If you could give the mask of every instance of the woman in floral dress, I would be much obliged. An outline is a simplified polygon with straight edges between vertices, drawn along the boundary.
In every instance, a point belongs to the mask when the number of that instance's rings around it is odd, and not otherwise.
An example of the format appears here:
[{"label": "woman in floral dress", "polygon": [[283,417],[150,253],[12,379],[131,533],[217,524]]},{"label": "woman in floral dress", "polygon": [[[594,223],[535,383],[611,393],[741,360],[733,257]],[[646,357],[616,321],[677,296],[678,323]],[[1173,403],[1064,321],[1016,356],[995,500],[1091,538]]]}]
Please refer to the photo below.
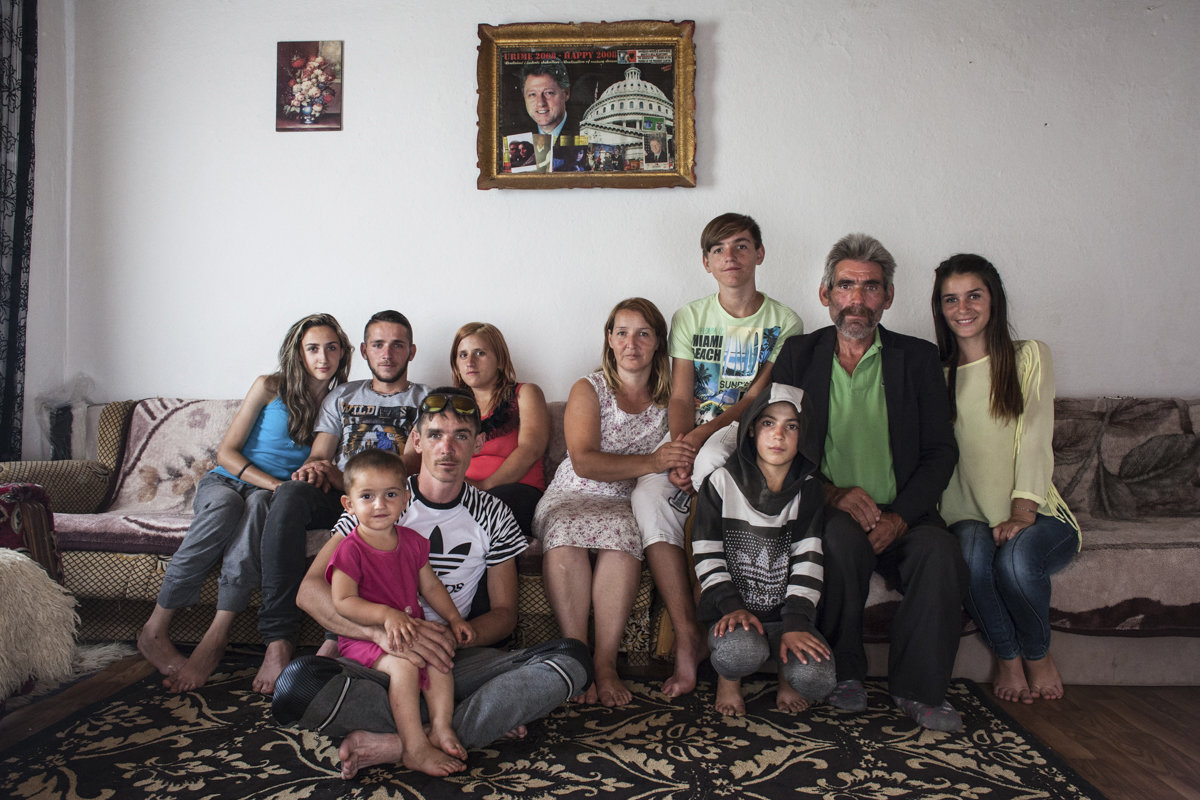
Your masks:
[{"label": "woman in floral dress", "polygon": [[544,548],[543,578],[563,636],[587,642],[589,612],[594,611],[594,647],[595,683],[578,700],[612,707],[629,703],[633,697],[616,672],[617,651],[640,580],[642,556],[641,536],[628,501],[637,477],[689,464],[695,449],[679,441],[658,446],[667,430],[667,407],[670,391],[667,326],[655,304],[638,297],[619,302],[607,319],[601,369],[575,382],[565,408],[564,427],[568,455],[557,471],[535,513],[533,527]]}]

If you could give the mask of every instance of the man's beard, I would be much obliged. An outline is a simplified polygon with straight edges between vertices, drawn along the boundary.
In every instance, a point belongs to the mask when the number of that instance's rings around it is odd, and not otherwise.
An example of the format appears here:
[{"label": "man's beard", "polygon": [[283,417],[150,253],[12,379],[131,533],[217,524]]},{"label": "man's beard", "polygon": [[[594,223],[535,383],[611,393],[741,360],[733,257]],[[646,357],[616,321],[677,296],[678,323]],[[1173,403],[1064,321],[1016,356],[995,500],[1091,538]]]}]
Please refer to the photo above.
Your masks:
[{"label": "man's beard", "polygon": [[395,383],[405,378],[407,370],[407,361],[398,368],[398,369],[393,377],[387,378],[380,374],[373,365],[368,364],[368,368],[375,380],[387,384]]},{"label": "man's beard", "polygon": [[[854,305],[842,309],[834,321],[835,326],[839,333],[847,338],[857,340],[871,336],[878,324],[878,318],[870,309],[862,305]],[[857,318],[853,320],[846,319],[852,312]]]}]

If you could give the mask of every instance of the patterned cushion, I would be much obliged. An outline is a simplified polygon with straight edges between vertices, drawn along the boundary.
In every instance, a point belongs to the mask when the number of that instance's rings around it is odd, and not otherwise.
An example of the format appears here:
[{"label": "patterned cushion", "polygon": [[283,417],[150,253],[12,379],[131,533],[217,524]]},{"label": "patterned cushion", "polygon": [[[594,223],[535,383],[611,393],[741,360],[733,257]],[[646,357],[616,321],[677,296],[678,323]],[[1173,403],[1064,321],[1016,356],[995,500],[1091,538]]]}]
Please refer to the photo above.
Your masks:
[{"label": "patterned cushion", "polygon": [[1051,625],[1059,631],[1132,635],[1200,635],[1200,536],[1200,403],[1200,399],[1103,397],[1096,399],[1057,399],[1055,407],[1055,483],[1082,525],[1082,550],[1070,565],[1053,578]]},{"label": "patterned cushion", "polygon": [[1138,520],[1155,517],[1200,516],[1200,434],[1200,399],[1103,397],[1095,400],[1059,399],[1055,403],[1056,420],[1054,438],[1055,464],[1055,485],[1077,516],[1088,514],[1095,519]]},{"label": "patterned cushion", "polygon": [[1068,566],[1053,577],[1050,624],[1057,631],[1127,635],[1200,636],[1200,542],[1200,516],[1161,518],[1136,522],[1102,519],[1080,514],[1083,537],[1082,550]]},{"label": "patterned cushion", "polygon": [[[176,550],[191,521],[191,506],[197,483],[216,463],[216,451],[241,402],[236,400],[186,400],[155,398],[138,402],[128,420],[128,442],[111,494],[113,499],[104,514],[60,514],[56,526],[61,549],[170,554]],[[100,426],[121,427],[120,415],[106,408]],[[113,448],[109,444],[102,448],[102,458],[112,454]]]},{"label": "patterned cushion", "polygon": [[62,550],[83,550],[117,552],[150,553],[162,555],[172,555],[182,542],[192,518],[192,514],[137,514],[125,515],[104,513],[100,514],[56,514],[58,539]]},{"label": "patterned cushion", "polygon": [[217,449],[240,404],[239,400],[184,400],[155,398],[139,402],[130,419],[127,450],[117,477],[115,497],[107,513],[146,515],[152,513],[189,514],[197,482],[216,465]]}]

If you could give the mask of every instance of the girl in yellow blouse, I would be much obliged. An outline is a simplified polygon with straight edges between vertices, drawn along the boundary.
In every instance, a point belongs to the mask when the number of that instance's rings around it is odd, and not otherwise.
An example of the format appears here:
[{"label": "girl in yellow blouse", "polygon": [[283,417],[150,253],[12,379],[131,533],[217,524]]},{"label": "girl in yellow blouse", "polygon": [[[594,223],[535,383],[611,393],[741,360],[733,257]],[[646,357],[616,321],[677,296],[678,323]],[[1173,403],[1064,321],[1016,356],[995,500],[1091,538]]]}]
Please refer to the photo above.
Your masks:
[{"label": "girl in yellow blouse", "polygon": [[1053,450],[1054,381],[1050,350],[1036,340],[1012,341],[1007,314],[1007,299],[995,266],[978,255],[959,253],[937,267],[931,303],[938,344],[946,375],[960,456],[957,467],[942,498],[941,513],[961,543],[971,576],[966,606],[998,661],[993,692],[1004,701],[1030,703],[1036,698],[1057,699],[1063,696],[1062,679],[1049,652],[1050,575],[1065,567],[1080,547],[1078,524],[1052,484]]}]

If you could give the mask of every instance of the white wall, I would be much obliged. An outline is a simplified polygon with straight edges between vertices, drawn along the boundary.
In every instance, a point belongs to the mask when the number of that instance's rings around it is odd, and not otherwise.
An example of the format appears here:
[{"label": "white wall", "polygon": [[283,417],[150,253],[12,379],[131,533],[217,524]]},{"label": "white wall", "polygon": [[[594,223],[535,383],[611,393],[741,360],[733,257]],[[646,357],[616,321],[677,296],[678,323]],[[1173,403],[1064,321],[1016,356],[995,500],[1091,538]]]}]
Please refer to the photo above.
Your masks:
[{"label": "white wall", "polygon": [[[46,0],[41,5],[37,177],[27,399],[84,372],[95,380],[96,401],[147,396],[241,396],[255,374],[270,370],[282,332],[297,317],[319,310],[336,314],[356,342],[367,315],[390,306],[411,316],[419,351],[410,374],[428,384],[446,381],[449,340],[459,323],[484,318],[504,330],[523,379],[539,382],[553,400],[598,361],[603,318],[616,299],[640,293],[670,311],[714,286],[700,265],[698,238],[705,221],[726,210],[748,211],[762,224],[767,252],[759,287],[796,308],[810,330],[828,323],[815,293],[824,252],[842,234],[858,229],[877,235],[898,258],[897,299],[884,324],[906,333],[931,336],[928,301],[933,266],[953,252],[973,250],[992,258],[1006,279],[1018,333],[1047,340],[1055,350],[1060,394],[1200,395],[1192,311],[1200,302],[1200,279],[1187,259],[1200,251],[1200,4],[1192,0],[1019,2],[774,0],[744,4],[610,0],[603,18],[696,19],[698,188],[646,190],[477,191],[475,187],[477,23],[598,20],[592,2],[458,3],[174,0]],[[272,100],[277,40],[345,39],[345,126],[339,133],[275,133]],[[40,435],[31,421],[26,426],[27,457]]]}]

